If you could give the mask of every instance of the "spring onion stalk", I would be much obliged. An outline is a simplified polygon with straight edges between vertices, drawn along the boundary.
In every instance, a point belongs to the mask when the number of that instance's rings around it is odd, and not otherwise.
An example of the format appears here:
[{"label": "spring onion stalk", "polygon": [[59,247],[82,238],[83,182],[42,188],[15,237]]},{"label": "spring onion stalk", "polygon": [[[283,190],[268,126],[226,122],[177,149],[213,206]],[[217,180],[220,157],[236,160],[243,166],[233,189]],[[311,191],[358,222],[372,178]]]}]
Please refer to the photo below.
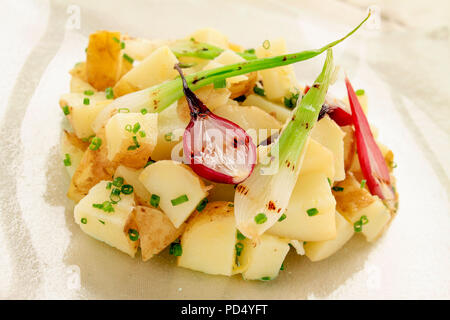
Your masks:
[{"label": "spring onion stalk", "polygon": [[[291,64],[301,61],[307,60],[317,56],[343,41],[357,31],[370,16],[370,11],[368,16],[356,27],[345,36],[318,49],[308,50],[296,53],[247,61],[234,64],[228,65],[213,69],[200,71],[186,76],[186,80],[189,87],[193,91],[210,84],[216,83],[228,78],[260,70],[273,68]],[[143,108],[151,112],[161,112],[183,96],[183,88],[181,79],[179,78],[145,89],[125,95],[115,100],[101,111],[93,123],[92,127],[95,132],[102,128],[110,117],[116,113],[119,108],[128,108],[132,112],[140,112]]]},{"label": "spring onion stalk", "polygon": [[[255,239],[279,220],[286,209],[298,177],[302,162],[304,148],[310,131],[316,122],[328,89],[334,69],[332,52],[329,48],[323,69],[312,87],[299,103],[292,116],[278,139],[270,149],[268,165],[261,161],[256,166],[249,178],[237,186],[234,199],[236,224],[239,231],[247,237]],[[268,218],[262,223],[258,217],[263,215]],[[267,166],[272,168],[273,172],[267,172]]]},{"label": "spring onion stalk", "polygon": [[[170,48],[171,50],[177,58],[182,57],[193,57],[210,60],[214,59],[222,53],[225,50],[210,44],[198,42],[193,39],[188,40],[184,40],[176,41]],[[243,58],[247,60],[253,60],[257,58],[254,53],[246,52],[235,52]]]}]

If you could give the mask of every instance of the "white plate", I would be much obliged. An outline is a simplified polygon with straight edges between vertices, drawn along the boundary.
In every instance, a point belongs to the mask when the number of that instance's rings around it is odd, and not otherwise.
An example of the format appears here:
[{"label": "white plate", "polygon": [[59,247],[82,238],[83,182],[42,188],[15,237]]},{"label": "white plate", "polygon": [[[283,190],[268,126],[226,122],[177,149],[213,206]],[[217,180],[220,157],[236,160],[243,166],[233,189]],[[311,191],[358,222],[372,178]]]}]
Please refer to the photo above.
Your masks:
[{"label": "white plate", "polygon": [[[399,52],[398,43],[405,40],[402,29],[387,23],[379,30],[364,29],[335,49],[335,61],[345,69],[356,88],[364,88],[369,95],[370,121],[379,128],[380,140],[393,150],[398,167],[395,171],[400,195],[400,209],[388,232],[376,244],[369,244],[356,235],[340,252],[322,262],[314,263],[291,252],[287,259],[286,268],[275,281],[267,282],[244,282],[239,275],[231,278],[208,275],[175,267],[173,258],[166,252],[146,263],[133,259],[84,234],[73,221],[73,204],[65,196],[69,181],[59,157],[58,144],[64,117],[58,106],[59,95],[69,90],[69,69],[83,58],[88,34],[98,29],[120,30],[132,35],[161,38],[178,38],[204,26],[215,27],[228,35],[232,41],[253,48],[267,39],[281,36],[286,38],[291,51],[318,47],[342,35],[362,19],[366,12],[331,0],[319,10],[319,5],[264,1],[192,1],[181,0],[148,2],[74,1],[74,8],[61,1],[51,2],[51,8],[33,8],[39,12],[50,12],[43,35],[29,55],[11,91],[7,106],[2,112],[0,153],[0,177],[3,186],[0,190],[0,298],[99,298],[172,299],[195,298],[221,299],[381,298],[449,298],[450,270],[449,168],[448,109],[441,106],[441,117],[431,112],[433,104],[422,107],[428,92],[422,94],[423,102],[411,98],[413,88],[405,86],[404,79],[413,68],[427,69],[419,63],[416,67],[411,60],[420,58],[418,46]],[[324,56],[299,64],[295,66],[299,79],[309,82],[319,72]],[[81,29],[69,29],[78,26],[75,19],[79,9]],[[343,94],[342,81],[332,89]],[[445,89],[436,94],[446,97]],[[447,60],[444,52],[436,56]],[[423,88],[419,82],[415,89]]]}]

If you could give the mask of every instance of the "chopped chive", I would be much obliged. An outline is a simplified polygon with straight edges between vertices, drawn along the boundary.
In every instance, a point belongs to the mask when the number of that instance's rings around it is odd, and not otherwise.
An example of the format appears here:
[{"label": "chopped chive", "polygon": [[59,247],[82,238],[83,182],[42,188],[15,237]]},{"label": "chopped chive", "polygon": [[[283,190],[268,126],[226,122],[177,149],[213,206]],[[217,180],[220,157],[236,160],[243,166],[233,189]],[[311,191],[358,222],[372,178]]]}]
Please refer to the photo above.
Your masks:
[{"label": "chopped chive", "polygon": [[128,108],[119,108],[118,111],[118,113],[130,113],[130,109]]},{"label": "chopped chive", "polygon": [[355,90],[357,91],[355,92],[357,96],[361,96],[365,94],[365,90],[361,89],[357,89],[359,90]]},{"label": "chopped chive", "polygon": [[134,144],[134,145],[129,146],[127,150],[135,150],[140,147],[140,145],[137,140],[137,137],[135,136],[132,137]]},{"label": "chopped chive", "polygon": [[262,277],[261,280],[266,281],[272,280],[271,279],[271,277]]},{"label": "chopped chive", "polygon": [[228,207],[234,207],[234,203],[228,203]]},{"label": "chopped chive", "polygon": [[90,103],[90,99],[88,98],[84,98],[83,101],[84,106],[85,105],[89,105]]},{"label": "chopped chive", "polygon": [[148,110],[146,108],[142,108],[140,111],[142,115],[143,114],[144,115],[148,113]]},{"label": "chopped chive", "polygon": [[119,188],[124,184],[124,178],[122,177],[117,177],[113,180],[112,184],[116,187],[120,187]]},{"label": "chopped chive", "polygon": [[244,50],[244,53],[255,54],[255,49],[254,48],[251,48]]},{"label": "chopped chive", "polygon": [[138,122],[134,124],[133,128],[132,132],[133,130],[133,133],[137,133],[141,127],[140,123]]},{"label": "chopped chive", "polygon": [[98,150],[102,143],[102,140],[101,139],[97,137],[93,137],[89,146],[90,149],[96,151],[94,150]]},{"label": "chopped chive", "polygon": [[206,206],[208,202],[208,200],[209,199],[205,198],[204,199],[203,198],[197,206],[196,209],[198,212],[201,212]]},{"label": "chopped chive", "polygon": [[270,48],[271,45],[269,40],[265,40],[263,43],[263,45],[262,45],[265,50],[266,48],[266,50]]},{"label": "chopped chive", "polygon": [[393,161],[391,161],[390,164],[390,166],[392,169],[397,168],[397,164]]},{"label": "chopped chive", "polygon": [[132,241],[137,241],[139,238],[139,234],[137,230],[133,229],[129,229],[128,231],[129,239]]},{"label": "chopped chive", "polygon": [[266,222],[267,221],[267,217],[264,213],[261,213],[257,214],[254,218],[255,222],[258,224],[262,224]]},{"label": "chopped chive", "polygon": [[129,132],[133,131],[132,130],[132,128],[131,124],[128,124],[125,126],[125,130]]},{"label": "chopped chive", "polygon": [[114,204],[118,203],[121,199],[120,194],[121,193],[121,189],[115,188],[113,188],[110,195],[110,199],[113,204]]},{"label": "chopped chive", "polygon": [[106,188],[107,189],[111,189],[112,185],[112,182],[108,182]]},{"label": "chopped chive", "polygon": [[240,242],[235,245],[236,252],[236,256],[240,256],[243,249],[244,249],[244,245]]},{"label": "chopped chive", "polygon": [[126,43],[122,42],[119,44],[121,45],[121,49],[125,49],[125,44]]},{"label": "chopped chive", "polygon": [[265,91],[264,89],[257,86],[256,85],[253,89],[254,93],[261,96],[265,96]]},{"label": "chopped chive", "polygon": [[286,214],[283,213],[278,220],[278,222],[280,222],[286,219]]},{"label": "chopped chive", "polygon": [[171,242],[169,253],[172,255],[177,256],[181,256],[182,254],[182,248],[181,244],[177,242],[173,242],[172,244]]},{"label": "chopped chive", "polygon": [[238,229],[237,231],[237,235],[236,233],[237,240],[241,241],[246,239],[246,238]]},{"label": "chopped chive", "polygon": [[90,136],[86,138],[84,138],[80,139],[84,142],[89,142],[90,144],[91,140],[96,136],[94,135],[92,135]]},{"label": "chopped chive", "polygon": [[310,216],[314,216],[318,214],[319,212],[317,208],[311,208],[306,211],[309,217]]},{"label": "chopped chive", "polygon": [[94,95],[94,91],[92,90],[85,90],[84,93],[85,95],[90,96]]},{"label": "chopped chive", "polygon": [[147,136],[146,135],[145,131],[141,131],[143,130],[139,131],[140,138],[141,137],[143,138]]},{"label": "chopped chive", "polygon": [[150,159],[144,167],[145,168],[152,164],[156,162],[157,161],[151,160]]},{"label": "chopped chive", "polygon": [[110,213],[115,211],[113,205],[112,207],[112,203],[110,201],[106,201],[100,204],[94,204],[92,205],[93,207],[104,211]]},{"label": "chopped chive", "polygon": [[367,224],[369,221],[367,217],[368,216],[362,215],[364,216],[361,216],[360,220],[362,224],[363,225]]},{"label": "chopped chive", "polygon": [[133,186],[128,184],[124,184],[121,188],[121,191],[122,193],[127,195],[133,193],[134,188],[133,187]]},{"label": "chopped chive", "polygon": [[105,222],[102,220],[98,219],[98,221],[104,225],[105,225]]},{"label": "chopped chive", "polygon": [[296,107],[299,97],[299,93],[292,93],[290,97],[284,97],[284,104],[287,108],[292,109],[293,109]]},{"label": "chopped chive", "polygon": [[184,68],[190,68],[196,66],[194,65],[198,65],[195,63],[179,63],[179,67],[183,69]]},{"label": "chopped chive", "polygon": [[189,201],[189,200],[186,194],[184,194],[176,198],[171,200],[172,206],[176,206],[186,202]]},{"label": "chopped chive", "polygon": [[124,52],[123,57],[124,59],[130,63],[133,64],[134,60],[134,59],[125,53]]},{"label": "chopped chive", "polygon": [[66,153],[65,155],[65,159],[63,160],[64,166],[71,166],[71,162],[70,155]]},{"label": "chopped chive", "polygon": [[82,224],[86,224],[87,223],[87,219],[85,218],[81,218],[81,222]]},{"label": "chopped chive", "polygon": [[120,43],[120,40],[116,37],[114,35],[113,39],[115,42]]},{"label": "chopped chive", "polygon": [[285,270],[285,267],[283,262],[280,268],[280,272],[281,271]]},{"label": "chopped chive", "polygon": [[226,87],[226,79],[219,79],[221,80],[217,80],[213,82],[214,86],[215,89],[224,88]]},{"label": "chopped chive", "polygon": [[335,186],[336,187],[332,187],[332,190],[339,192],[341,192],[345,189],[343,187]]},{"label": "chopped chive", "polygon": [[362,224],[361,220],[359,220],[355,222],[354,225],[354,231],[357,232],[361,232],[362,230]]},{"label": "chopped chive", "polygon": [[66,116],[70,114],[70,110],[68,106],[69,105],[66,105],[62,107],[62,109],[65,116],[66,114]]},{"label": "chopped chive", "polygon": [[303,245],[306,245],[307,243],[307,241],[305,241],[304,240]]},{"label": "chopped chive", "polygon": [[331,179],[327,177],[327,180],[331,188],[332,184]]},{"label": "chopped chive", "polygon": [[361,182],[360,187],[363,188],[364,188],[366,184],[366,180],[364,178]]},{"label": "chopped chive", "polygon": [[150,205],[156,208],[159,206],[160,200],[160,196],[156,195],[157,194],[152,194],[150,198]]},{"label": "chopped chive", "polygon": [[172,141],[172,140],[173,135],[171,131],[170,133],[166,133],[164,137],[165,140],[169,142]]},{"label": "chopped chive", "polygon": [[110,87],[109,87],[105,89],[106,98],[109,99],[113,99],[114,97],[113,89]]}]

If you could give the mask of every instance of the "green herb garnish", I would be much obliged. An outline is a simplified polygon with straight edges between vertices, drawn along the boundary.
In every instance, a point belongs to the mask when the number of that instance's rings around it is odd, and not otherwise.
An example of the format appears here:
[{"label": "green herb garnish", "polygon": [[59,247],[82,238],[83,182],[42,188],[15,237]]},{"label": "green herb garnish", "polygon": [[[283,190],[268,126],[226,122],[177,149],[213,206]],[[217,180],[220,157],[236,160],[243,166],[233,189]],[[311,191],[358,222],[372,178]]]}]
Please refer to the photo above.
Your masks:
[{"label": "green herb garnish", "polygon": [[114,97],[113,89],[110,87],[109,87],[105,89],[106,98],[109,99],[113,99]]},{"label": "green herb garnish", "polygon": [[139,234],[137,230],[133,229],[129,229],[128,231],[129,239],[132,241],[137,241],[139,238]]},{"label": "green herb garnish", "polygon": [[198,212],[201,212],[206,206],[208,202],[208,200],[209,199],[205,198],[204,199],[203,198],[197,206],[196,209]]},{"label": "green herb garnish", "polygon": [[66,114],[66,116],[70,114],[70,110],[68,105],[63,106],[62,109],[65,116]]},{"label": "green herb garnish", "polygon": [[97,137],[93,137],[89,146],[90,149],[95,151],[99,149],[102,143],[102,142],[101,138]]},{"label": "green herb garnish", "polygon": [[156,208],[159,206],[160,200],[160,196],[156,195],[157,194],[152,194],[150,198],[150,205]]},{"label": "green herb garnish", "polygon": [[71,161],[70,154],[65,153],[67,154],[65,154],[65,159],[63,160],[64,166],[71,166]]},{"label": "green herb garnish", "polygon": [[186,194],[184,194],[176,198],[171,200],[172,206],[176,206],[186,202],[189,201],[189,200]]},{"label": "green herb garnish", "polygon": [[267,221],[267,217],[264,213],[260,213],[256,215],[254,219],[257,224],[262,224],[266,222]]},{"label": "green herb garnish", "polygon": [[319,212],[317,208],[311,208],[306,211],[309,217],[310,216],[314,216],[318,214]]}]

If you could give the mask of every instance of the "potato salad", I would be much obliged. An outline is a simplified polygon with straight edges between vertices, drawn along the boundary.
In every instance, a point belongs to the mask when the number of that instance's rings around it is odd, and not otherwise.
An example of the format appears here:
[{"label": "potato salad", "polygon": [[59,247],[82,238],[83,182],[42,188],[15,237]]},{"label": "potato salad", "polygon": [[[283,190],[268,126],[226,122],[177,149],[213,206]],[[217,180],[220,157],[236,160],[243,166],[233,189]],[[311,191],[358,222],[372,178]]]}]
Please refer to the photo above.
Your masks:
[{"label": "potato salad", "polygon": [[[377,140],[377,130],[367,122],[368,105],[366,92],[346,78],[347,96],[338,98],[326,93],[336,78],[332,49],[358,29],[367,18],[345,37],[318,49],[289,54],[284,38],[264,40],[253,49],[232,42],[221,32],[208,28],[198,30],[182,39],[168,40],[138,38],[114,31],[98,31],[90,35],[84,61],[76,63],[71,71],[70,92],[61,95],[59,105],[70,129],[62,131],[60,148],[62,160],[71,182],[66,195],[74,202],[74,219],[84,233],[130,256],[146,261],[166,250],[175,257],[177,266],[214,275],[233,276],[239,274],[246,280],[273,280],[283,271],[285,258],[289,251],[312,261],[321,261],[336,253],[355,235],[372,243],[383,234],[396,212],[398,198],[393,173],[395,165],[393,151]],[[321,59],[323,66],[314,82],[300,84],[291,65],[307,59]]]}]

